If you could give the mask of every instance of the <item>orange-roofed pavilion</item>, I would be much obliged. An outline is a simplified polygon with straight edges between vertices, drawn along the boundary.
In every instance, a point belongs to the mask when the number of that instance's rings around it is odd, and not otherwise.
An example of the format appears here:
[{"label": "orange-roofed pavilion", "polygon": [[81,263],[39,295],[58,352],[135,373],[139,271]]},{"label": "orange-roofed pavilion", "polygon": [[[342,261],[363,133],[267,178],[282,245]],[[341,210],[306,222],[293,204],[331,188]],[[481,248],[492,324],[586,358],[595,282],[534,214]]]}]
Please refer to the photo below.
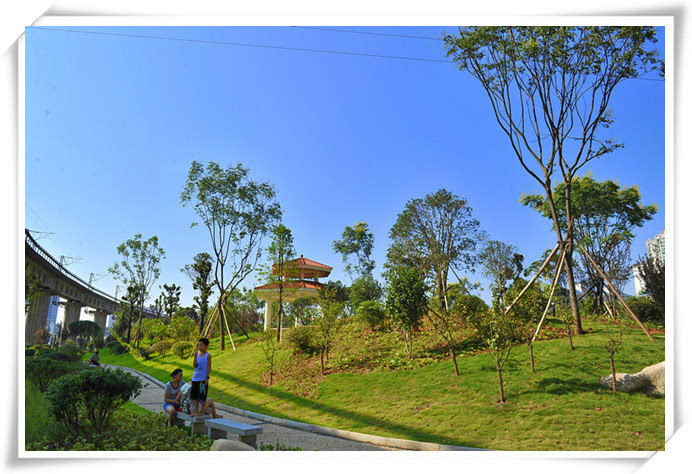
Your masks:
[{"label": "orange-roofed pavilion", "polygon": [[[320,263],[306,258],[302,254],[299,258],[286,262],[285,267],[290,269],[287,273],[287,279],[284,286],[283,302],[290,302],[300,298],[310,297],[315,298],[324,285],[319,282],[319,278],[326,277],[331,273],[332,267]],[[260,300],[265,301],[264,329],[266,330],[271,327],[272,319],[272,303],[279,300],[278,283],[265,284],[254,288],[254,292]],[[276,265],[272,267],[273,274],[277,274]]]}]

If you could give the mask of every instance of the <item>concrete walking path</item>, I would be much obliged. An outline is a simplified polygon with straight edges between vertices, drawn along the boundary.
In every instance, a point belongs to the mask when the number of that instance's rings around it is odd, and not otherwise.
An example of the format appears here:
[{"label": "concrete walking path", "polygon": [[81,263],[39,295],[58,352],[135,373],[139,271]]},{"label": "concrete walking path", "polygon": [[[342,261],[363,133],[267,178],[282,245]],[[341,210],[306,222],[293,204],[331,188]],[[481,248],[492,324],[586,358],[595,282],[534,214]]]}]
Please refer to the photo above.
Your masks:
[{"label": "concrete walking path", "polygon": [[[378,445],[304,430],[314,426],[273,418],[278,424],[266,420],[272,417],[265,417],[265,421],[236,414],[243,411],[216,402],[217,412],[227,419],[255,425],[262,427],[263,431],[257,438],[257,445],[266,444],[276,444],[278,440],[281,444],[293,447],[299,447],[305,451],[383,451],[402,450],[395,447]],[[137,376],[143,381],[143,388],[141,394],[132,401],[136,404],[153,412],[163,413],[163,394],[164,384],[150,376],[130,368],[110,365],[105,365],[105,367],[119,368]],[[304,429],[300,429],[283,426],[291,423],[297,426],[303,425]],[[404,440],[400,441],[410,443]]]}]

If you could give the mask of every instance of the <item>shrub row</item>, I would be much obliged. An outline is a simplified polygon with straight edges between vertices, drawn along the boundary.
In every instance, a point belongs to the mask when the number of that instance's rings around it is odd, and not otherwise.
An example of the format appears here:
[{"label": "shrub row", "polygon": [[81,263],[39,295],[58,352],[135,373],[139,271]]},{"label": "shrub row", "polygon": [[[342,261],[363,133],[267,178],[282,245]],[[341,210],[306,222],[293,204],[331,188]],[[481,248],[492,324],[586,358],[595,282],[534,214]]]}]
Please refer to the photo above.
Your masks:
[{"label": "shrub row", "polygon": [[208,451],[214,441],[203,435],[196,435],[192,436],[178,428],[167,428],[165,415],[148,412],[144,413],[132,413],[122,410],[114,414],[112,423],[104,432],[74,436],[65,436],[56,440],[31,442],[26,444],[25,449],[31,451],[67,451],[71,450],[88,451],[106,450],[113,451]]}]

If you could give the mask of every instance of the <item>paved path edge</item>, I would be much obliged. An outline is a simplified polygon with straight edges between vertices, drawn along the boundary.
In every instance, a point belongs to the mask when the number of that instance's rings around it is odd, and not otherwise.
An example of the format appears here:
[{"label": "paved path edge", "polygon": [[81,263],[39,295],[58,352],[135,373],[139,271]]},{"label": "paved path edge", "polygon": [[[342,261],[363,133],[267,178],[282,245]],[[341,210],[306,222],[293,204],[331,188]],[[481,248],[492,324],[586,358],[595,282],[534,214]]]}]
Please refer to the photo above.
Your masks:
[{"label": "paved path edge", "polygon": [[[218,403],[217,407],[237,415],[299,430],[356,441],[382,446],[407,450],[422,451],[492,451],[485,449],[448,445],[379,436],[320,426],[257,413]],[[133,371],[163,389],[166,385],[149,375],[131,368],[108,364],[108,366]]]}]

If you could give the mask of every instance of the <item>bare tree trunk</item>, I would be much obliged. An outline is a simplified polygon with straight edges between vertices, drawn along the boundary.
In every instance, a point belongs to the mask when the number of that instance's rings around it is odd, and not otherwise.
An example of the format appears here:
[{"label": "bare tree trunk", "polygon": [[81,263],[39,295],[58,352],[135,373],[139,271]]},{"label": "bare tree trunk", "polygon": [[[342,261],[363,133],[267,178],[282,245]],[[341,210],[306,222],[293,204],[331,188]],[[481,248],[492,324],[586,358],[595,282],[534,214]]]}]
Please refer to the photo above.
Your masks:
[{"label": "bare tree trunk", "polygon": [[499,380],[500,396],[500,398],[499,403],[504,403],[505,401],[503,385],[502,372],[501,368],[497,368]]},{"label": "bare tree trunk", "polygon": [[570,300],[570,305],[575,322],[575,330],[576,334],[584,334],[582,327],[579,311],[578,301],[576,293],[576,289],[574,281],[574,277],[572,267],[572,252],[571,247],[567,252],[565,263],[567,277],[568,281]]},{"label": "bare tree trunk", "polygon": [[455,375],[458,376],[460,375],[457,362],[456,355],[454,350],[453,347],[450,347],[450,352],[453,360],[455,372]]},{"label": "bare tree trunk", "polygon": [[614,362],[613,353],[609,354],[612,376],[612,388],[613,394],[616,394],[617,390],[616,389],[616,375]]},{"label": "bare tree trunk", "polygon": [[321,348],[320,354],[321,356],[321,375],[324,376],[324,348]]},{"label": "bare tree trunk", "polygon": [[531,369],[532,373],[535,373],[534,356],[533,350],[533,346],[532,342],[529,342],[528,344],[530,353],[530,357]]},{"label": "bare tree trunk", "polygon": [[571,326],[568,326],[568,332],[570,348],[572,350],[574,349],[572,337],[572,330]]}]

